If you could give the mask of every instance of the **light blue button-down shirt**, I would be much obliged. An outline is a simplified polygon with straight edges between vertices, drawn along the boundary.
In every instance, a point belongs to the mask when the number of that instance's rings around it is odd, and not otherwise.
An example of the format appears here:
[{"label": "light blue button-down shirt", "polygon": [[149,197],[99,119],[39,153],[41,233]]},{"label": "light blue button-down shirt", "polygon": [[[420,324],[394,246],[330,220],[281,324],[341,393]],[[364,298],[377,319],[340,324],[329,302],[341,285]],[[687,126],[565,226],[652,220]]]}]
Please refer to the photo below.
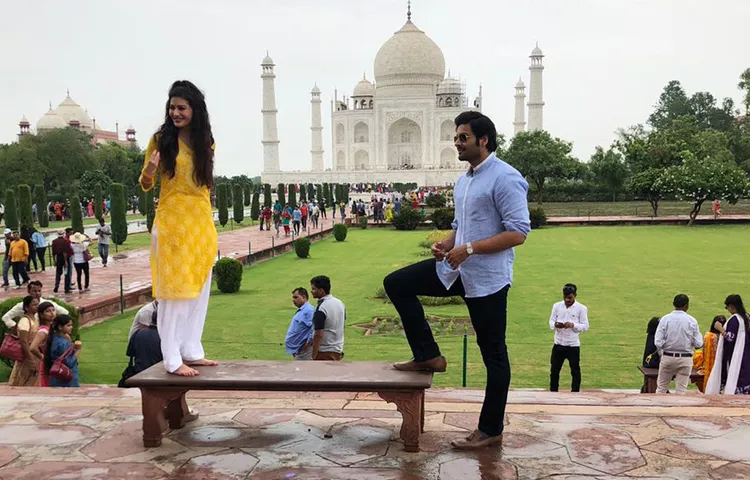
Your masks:
[{"label": "light blue button-down shirt", "polygon": [[[516,169],[498,158],[493,153],[474,169],[471,169],[459,178],[454,188],[455,212],[453,227],[456,231],[456,246],[485,239],[506,231],[523,233],[526,237],[530,230],[529,213],[527,199],[528,183]],[[514,255],[513,248],[496,253],[471,255],[454,271],[445,260],[437,263],[437,274],[444,286],[449,289],[460,276],[467,297],[471,298],[488,296],[512,283]]]},{"label": "light blue button-down shirt", "polygon": [[303,347],[306,342],[312,340],[313,330],[313,316],[315,312],[315,308],[307,301],[303,306],[299,308],[293,317],[285,338],[285,348],[287,354],[292,355],[296,353]]}]

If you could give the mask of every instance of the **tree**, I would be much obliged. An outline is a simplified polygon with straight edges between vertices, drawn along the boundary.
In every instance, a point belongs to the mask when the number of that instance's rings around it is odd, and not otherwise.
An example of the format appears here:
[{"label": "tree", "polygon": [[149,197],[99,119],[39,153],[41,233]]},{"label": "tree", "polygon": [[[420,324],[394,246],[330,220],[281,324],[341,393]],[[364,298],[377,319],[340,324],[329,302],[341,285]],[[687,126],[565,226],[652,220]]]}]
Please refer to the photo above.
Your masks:
[{"label": "tree", "polygon": [[515,135],[506,153],[506,161],[517,169],[537,188],[537,203],[541,205],[543,201],[543,194],[545,183],[548,179],[553,180],[569,178],[576,170],[578,162],[570,156],[572,144],[558,138],[553,138],[547,131],[539,130],[540,131],[522,132]]},{"label": "tree", "polygon": [[18,185],[18,206],[20,225],[21,228],[32,228],[34,225],[30,185]]},{"label": "tree", "polygon": [[308,203],[307,202],[307,194],[306,187],[304,183],[300,183],[299,186],[299,198],[300,204]]},{"label": "tree", "polygon": [[37,208],[37,214],[38,222],[40,227],[45,228],[49,226],[49,213],[47,209],[47,204],[48,202],[46,192],[44,186],[40,184],[34,187],[34,193],[35,201]]},{"label": "tree", "polygon": [[273,205],[271,188],[270,184],[266,183],[263,187],[264,199],[264,207],[269,207],[269,208]]},{"label": "tree", "polygon": [[329,206],[333,205],[333,203],[330,199],[331,195],[330,188],[328,183],[324,183],[323,185],[322,183],[322,189],[321,191],[322,197],[327,205]]},{"label": "tree", "polygon": [[671,80],[664,88],[655,107],[654,112],[648,117],[648,122],[653,128],[658,129],[666,128],[673,120],[681,116],[692,115],[689,98],[678,80]]},{"label": "tree", "polygon": [[96,185],[94,188],[94,207],[95,217],[98,219],[103,217],[102,205],[103,201],[103,196],[102,189],[101,185]]},{"label": "tree", "polygon": [[[233,200],[234,202],[232,185],[231,183],[227,183],[227,188],[226,192],[227,196],[227,206],[228,208],[233,206]],[[241,203],[241,198],[240,201]]]},{"label": "tree", "polygon": [[[95,168],[101,171],[110,179],[110,183],[115,182],[122,183],[126,189],[126,195],[129,188],[136,184],[142,168],[144,160],[144,153],[136,147],[127,148],[111,141],[110,143],[102,144],[96,146],[91,155],[95,164]],[[109,185],[102,185],[104,192],[108,191]]]},{"label": "tree", "polygon": [[750,68],[747,68],[740,76],[740,80],[738,84],[738,88],[744,91],[743,103],[745,106],[745,112],[746,116],[750,114]]},{"label": "tree", "polygon": [[225,226],[228,221],[228,207],[227,203],[228,199],[228,185],[225,183],[216,186],[217,203],[219,222],[221,226]]},{"label": "tree", "polygon": [[635,174],[631,177],[627,187],[637,195],[647,200],[651,206],[654,217],[658,216],[659,203],[665,193],[661,180],[664,170],[659,168],[651,168]]},{"label": "tree", "polygon": [[589,167],[594,175],[596,182],[606,187],[612,194],[612,201],[615,202],[617,193],[621,191],[627,178],[628,172],[627,168],[623,161],[622,156],[616,151],[611,148],[605,151],[601,146],[597,146],[594,154],[593,154],[589,163]]},{"label": "tree", "polygon": [[288,204],[289,202],[291,208],[296,208],[297,206],[296,195],[296,185],[294,184],[289,184],[288,189],[289,194],[288,195]]},{"label": "tree", "polygon": [[5,203],[4,201],[5,209],[5,214],[4,218],[6,227],[12,230],[18,230],[19,226],[18,213],[18,208],[15,191],[12,187],[6,190]]},{"label": "tree", "polygon": [[18,143],[35,144],[36,155],[39,161],[45,166],[44,185],[51,190],[61,190],[72,185],[88,171],[98,169],[92,153],[94,148],[91,142],[91,137],[83,131],[69,128],[51,130],[35,136],[24,136]]},{"label": "tree", "polygon": [[155,217],[154,188],[145,193],[145,204],[147,227],[149,233],[151,233]]},{"label": "tree", "polygon": [[256,221],[259,219],[260,215],[259,192],[256,190],[252,197],[251,208],[251,220]]},{"label": "tree", "polygon": [[90,170],[83,173],[83,174],[77,182],[78,190],[79,194],[86,198],[90,198],[94,197],[97,186],[102,191],[107,191],[112,183],[112,179],[106,175],[102,170]]},{"label": "tree", "polygon": [[684,161],[681,165],[667,168],[659,181],[664,189],[682,200],[691,201],[693,205],[690,214],[689,224],[692,225],[700,211],[702,205],[706,200],[723,199],[734,205],[742,197],[750,192],[750,182],[744,172],[735,164],[724,162],[708,157],[701,159],[697,158],[693,153],[685,151],[684,156]]},{"label": "tree", "polygon": [[277,187],[277,197],[278,201],[282,207],[286,205],[286,202],[284,194],[285,187],[283,183],[279,183]]},{"label": "tree", "polygon": [[128,229],[126,216],[127,210],[124,185],[117,183],[113,183],[110,188],[111,210],[110,214],[111,218],[111,232],[112,230],[111,240],[117,245],[121,245],[126,241],[128,234]]},{"label": "tree", "polygon": [[82,210],[82,206],[78,192],[74,192],[70,197],[69,209],[71,220],[71,226],[74,232],[84,233]]},{"label": "tree", "polygon": [[232,186],[233,192],[233,197],[235,200],[233,206],[233,218],[236,223],[241,223],[244,219],[244,205],[242,200],[243,198],[243,186],[239,184],[235,184]]},{"label": "tree", "polygon": [[252,197],[252,186],[251,182],[246,184],[242,185],[243,191],[244,206],[249,206],[251,205]]},{"label": "tree", "polygon": [[307,187],[307,197],[309,202],[313,202],[315,199],[315,188],[313,184],[308,182]]}]

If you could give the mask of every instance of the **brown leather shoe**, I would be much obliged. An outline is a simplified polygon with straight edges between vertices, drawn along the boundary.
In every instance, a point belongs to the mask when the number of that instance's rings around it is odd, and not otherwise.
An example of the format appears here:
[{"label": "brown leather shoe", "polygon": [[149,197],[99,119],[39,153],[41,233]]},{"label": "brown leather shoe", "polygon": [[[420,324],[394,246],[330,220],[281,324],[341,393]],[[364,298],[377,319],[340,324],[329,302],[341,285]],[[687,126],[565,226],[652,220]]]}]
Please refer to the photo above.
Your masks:
[{"label": "brown leather shoe", "polygon": [[439,356],[426,361],[418,362],[413,359],[406,362],[398,362],[393,365],[395,369],[403,371],[425,371],[442,373],[446,371],[447,362],[444,356]]},{"label": "brown leather shoe", "polygon": [[492,446],[497,446],[502,447],[502,442],[503,436],[502,434],[495,436],[488,436],[476,429],[471,435],[464,439],[451,441],[451,446],[456,449],[465,450],[474,450]]}]

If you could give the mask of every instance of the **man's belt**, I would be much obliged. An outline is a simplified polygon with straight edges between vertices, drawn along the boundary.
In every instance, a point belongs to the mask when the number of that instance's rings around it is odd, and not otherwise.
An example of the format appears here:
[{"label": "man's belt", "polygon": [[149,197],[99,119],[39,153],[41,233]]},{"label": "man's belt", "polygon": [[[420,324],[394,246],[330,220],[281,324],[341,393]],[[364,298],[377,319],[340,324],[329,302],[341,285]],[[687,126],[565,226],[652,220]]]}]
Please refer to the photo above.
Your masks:
[{"label": "man's belt", "polygon": [[691,353],[679,353],[667,352],[663,352],[664,357],[665,356],[674,357],[684,358],[688,357],[692,357],[694,355]]}]

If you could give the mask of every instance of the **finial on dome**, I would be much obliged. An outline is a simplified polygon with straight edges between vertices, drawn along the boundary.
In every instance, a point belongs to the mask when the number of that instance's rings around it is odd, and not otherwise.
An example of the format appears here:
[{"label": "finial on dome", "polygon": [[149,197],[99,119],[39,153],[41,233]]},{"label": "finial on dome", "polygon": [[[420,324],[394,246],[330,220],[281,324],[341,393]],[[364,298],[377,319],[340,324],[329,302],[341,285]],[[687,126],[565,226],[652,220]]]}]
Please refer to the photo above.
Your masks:
[{"label": "finial on dome", "polygon": [[407,23],[412,23],[411,20],[411,1],[409,0],[407,2]]},{"label": "finial on dome", "polygon": [[49,110],[52,110],[52,104],[50,100],[49,103]]},{"label": "finial on dome", "polygon": [[69,89],[70,88],[66,89],[67,93],[67,97],[70,97],[70,93]]}]

